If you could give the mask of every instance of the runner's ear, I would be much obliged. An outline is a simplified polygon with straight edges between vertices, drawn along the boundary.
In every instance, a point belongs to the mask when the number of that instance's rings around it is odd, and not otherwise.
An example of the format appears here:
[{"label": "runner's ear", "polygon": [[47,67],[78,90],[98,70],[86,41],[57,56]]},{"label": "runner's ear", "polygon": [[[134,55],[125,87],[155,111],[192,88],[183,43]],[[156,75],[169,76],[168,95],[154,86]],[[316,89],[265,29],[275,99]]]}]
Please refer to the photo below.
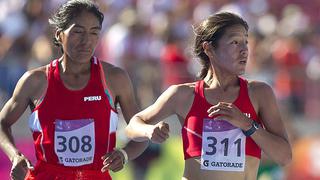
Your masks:
[{"label": "runner's ear", "polygon": [[55,36],[56,42],[57,40],[60,44],[61,43],[61,39],[60,35],[61,31],[57,30],[56,29]]},{"label": "runner's ear", "polygon": [[207,51],[208,51],[210,47],[208,46],[210,46],[210,42],[206,41],[205,40],[202,44],[202,48],[205,50],[203,51],[207,53]]},{"label": "runner's ear", "polygon": [[214,56],[214,49],[211,42],[207,41],[206,41],[202,43],[202,47],[204,51],[204,52],[208,57],[212,59]]}]

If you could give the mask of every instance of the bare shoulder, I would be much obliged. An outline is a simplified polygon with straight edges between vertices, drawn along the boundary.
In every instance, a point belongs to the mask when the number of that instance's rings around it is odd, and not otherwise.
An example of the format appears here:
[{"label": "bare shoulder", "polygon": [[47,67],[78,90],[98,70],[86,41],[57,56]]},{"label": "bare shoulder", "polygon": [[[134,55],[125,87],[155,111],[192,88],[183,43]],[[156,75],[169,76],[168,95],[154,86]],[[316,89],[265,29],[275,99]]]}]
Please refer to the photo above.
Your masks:
[{"label": "bare shoulder", "polygon": [[249,95],[251,100],[256,108],[257,111],[258,109],[259,111],[260,107],[265,106],[269,104],[273,104],[276,100],[275,95],[271,86],[268,84],[264,82],[258,81],[249,81],[248,83]]},{"label": "bare shoulder", "polygon": [[172,94],[174,94],[177,98],[182,99],[186,99],[191,97],[195,94],[194,93],[195,82],[191,83],[186,83],[182,84],[172,85],[165,91],[167,91]]},{"label": "bare shoulder", "polygon": [[127,72],[121,68],[106,62],[101,62],[105,75],[109,78],[114,79],[123,78],[127,76]]},{"label": "bare shoulder", "polygon": [[41,66],[41,67],[27,71],[26,74],[27,78],[31,80],[30,81],[36,84],[46,83],[47,81],[47,67],[45,66]]},{"label": "bare shoulder", "polygon": [[172,85],[159,97],[162,99],[167,99],[166,101],[170,103],[171,105],[171,107],[179,117],[183,117],[183,119],[185,118],[191,107],[193,102],[194,96],[194,91],[195,83],[186,83],[182,84]]},{"label": "bare shoulder", "polygon": [[127,72],[123,69],[106,62],[102,62],[101,61],[104,72],[107,85],[113,91],[119,90],[119,88],[122,89],[121,87],[124,87],[132,83]]},{"label": "bare shoulder", "polygon": [[44,90],[46,90],[48,84],[47,79],[46,66],[43,66],[38,68],[30,70],[24,73],[24,74],[20,79],[18,85],[17,83],[16,91],[19,92],[21,91],[22,92],[29,96],[32,99],[36,99],[37,97],[42,95]]},{"label": "bare shoulder", "polygon": [[250,91],[256,95],[266,95],[265,93],[269,94],[272,93],[273,93],[273,91],[270,85],[265,82],[259,81],[248,81],[248,85],[249,91]]},{"label": "bare shoulder", "polygon": [[105,62],[101,62],[105,76],[106,84],[111,92],[113,98],[116,98],[117,96],[122,97],[126,99],[131,97],[132,95],[133,97],[133,89],[132,85],[131,80],[127,72],[121,68],[113,65],[109,63]]}]

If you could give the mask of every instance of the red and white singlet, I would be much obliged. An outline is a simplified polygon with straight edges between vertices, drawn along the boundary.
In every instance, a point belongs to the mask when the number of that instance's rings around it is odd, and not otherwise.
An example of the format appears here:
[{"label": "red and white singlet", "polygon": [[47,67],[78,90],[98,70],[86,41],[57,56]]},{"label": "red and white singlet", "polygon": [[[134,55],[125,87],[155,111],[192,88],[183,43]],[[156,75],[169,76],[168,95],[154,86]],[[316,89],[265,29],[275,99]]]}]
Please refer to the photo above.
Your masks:
[{"label": "red and white singlet", "polygon": [[[204,95],[204,80],[196,82],[194,100],[191,108],[185,119],[182,130],[183,149],[184,153],[184,159],[201,156],[201,169],[211,170],[232,171],[243,171],[245,164],[245,155],[249,155],[261,159],[261,150],[257,144],[249,137],[245,137],[240,128],[235,127],[226,121],[219,119],[219,116],[209,117],[207,111],[213,104],[208,103]],[[246,116],[260,124],[261,123],[255,111],[248,94],[247,81],[239,77],[240,89],[237,99],[233,102]]]},{"label": "red and white singlet", "polygon": [[44,173],[40,171],[50,174],[54,171],[57,177],[61,173],[69,173],[69,179],[73,179],[89,177],[95,177],[105,179],[112,179],[108,173],[102,174],[100,170],[103,167],[101,157],[110,151],[114,149],[116,140],[116,131],[118,120],[118,116],[116,111],[109,103],[113,101],[105,84],[104,73],[101,65],[97,58],[93,57],[91,61],[91,73],[90,78],[86,86],[80,90],[70,90],[65,87],[60,77],[59,66],[58,60],[51,61],[47,76],[48,82],[47,91],[41,103],[33,111],[29,120],[29,126],[33,134],[37,163],[35,170],[31,175],[37,177],[37,173]]}]

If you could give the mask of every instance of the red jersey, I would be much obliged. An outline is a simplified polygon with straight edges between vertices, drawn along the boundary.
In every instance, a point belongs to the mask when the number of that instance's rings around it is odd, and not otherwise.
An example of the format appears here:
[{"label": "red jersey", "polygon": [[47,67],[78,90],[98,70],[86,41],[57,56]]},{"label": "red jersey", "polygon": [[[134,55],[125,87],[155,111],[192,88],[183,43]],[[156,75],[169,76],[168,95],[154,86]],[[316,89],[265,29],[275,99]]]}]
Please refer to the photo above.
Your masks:
[{"label": "red jersey", "polygon": [[[208,119],[212,119],[215,117],[209,117],[207,111],[213,105],[207,102],[204,95],[204,81],[202,80],[197,82],[196,81],[194,96],[194,100],[191,108],[185,119],[182,130],[183,149],[184,153],[184,159],[188,159],[194,157],[201,156],[202,144],[203,121]],[[237,106],[246,116],[255,121],[260,122],[248,95],[247,81],[239,77],[240,87],[239,94],[237,98],[233,104]],[[249,137],[245,137],[245,155],[255,156],[253,157],[261,158],[261,148]]]},{"label": "red jersey", "polygon": [[117,127],[118,117],[116,112],[109,103],[112,99],[105,85],[103,69],[97,58],[93,57],[91,61],[90,79],[85,87],[80,90],[71,90],[65,87],[60,77],[59,64],[58,60],[51,61],[47,76],[48,84],[47,91],[42,102],[34,109],[29,120],[29,126],[33,134],[36,157],[38,161],[37,164],[49,164],[59,168],[68,168],[65,170],[90,171],[100,171],[103,165],[100,158],[115,147],[116,137],[115,133]]}]

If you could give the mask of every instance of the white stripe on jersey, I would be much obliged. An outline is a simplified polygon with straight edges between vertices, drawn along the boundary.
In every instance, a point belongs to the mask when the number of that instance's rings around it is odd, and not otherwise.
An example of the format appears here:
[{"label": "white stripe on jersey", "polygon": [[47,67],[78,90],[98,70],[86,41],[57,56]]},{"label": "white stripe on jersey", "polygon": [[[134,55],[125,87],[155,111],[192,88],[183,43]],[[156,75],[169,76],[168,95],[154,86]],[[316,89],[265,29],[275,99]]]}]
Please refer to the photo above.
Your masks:
[{"label": "white stripe on jersey", "polygon": [[31,131],[36,132],[42,132],[42,130],[38,115],[38,110],[35,111],[31,114],[29,118],[28,125],[31,130]]},{"label": "white stripe on jersey", "polygon": [[184,126],[183,128],[185,129],[192,134],[193,134],[198,137],[202,139],[202,135],[199,134],[192,130],[187,128],[187,127]]},{"label": "white stripe on jersey", "polygon": [[109,134],[116,132],[118,123],[118,114],[111,109],[110,114],[110,125]]}]

